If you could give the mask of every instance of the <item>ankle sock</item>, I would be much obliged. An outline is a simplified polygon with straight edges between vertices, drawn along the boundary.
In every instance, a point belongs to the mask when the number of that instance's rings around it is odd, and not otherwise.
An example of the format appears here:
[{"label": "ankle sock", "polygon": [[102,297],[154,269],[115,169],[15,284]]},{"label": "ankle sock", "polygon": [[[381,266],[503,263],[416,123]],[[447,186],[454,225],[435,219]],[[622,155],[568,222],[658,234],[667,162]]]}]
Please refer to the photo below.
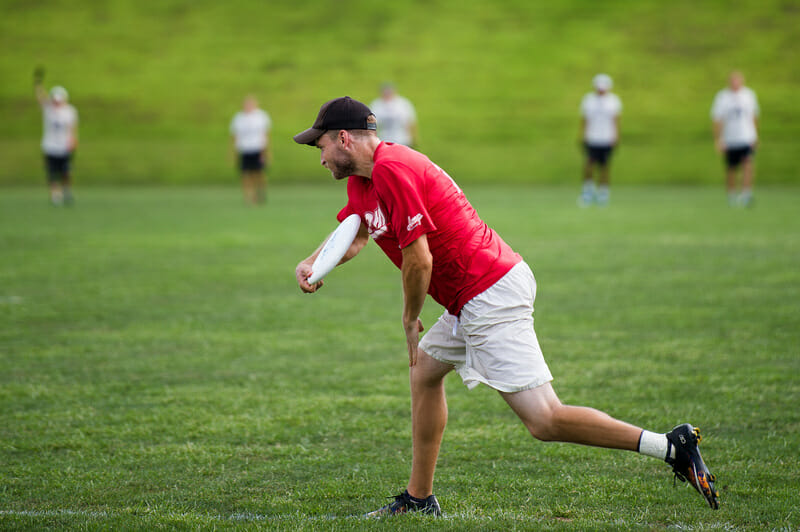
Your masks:
[{"label": "ankle sock", "polygon": [[642,454],[663,460],[667,460],[668,454],[670,458],[675,458],[675,449],[669,442],[665,434],[655,433],[649,431],[643,430],[639,439],[639,443],[637,451]]}]

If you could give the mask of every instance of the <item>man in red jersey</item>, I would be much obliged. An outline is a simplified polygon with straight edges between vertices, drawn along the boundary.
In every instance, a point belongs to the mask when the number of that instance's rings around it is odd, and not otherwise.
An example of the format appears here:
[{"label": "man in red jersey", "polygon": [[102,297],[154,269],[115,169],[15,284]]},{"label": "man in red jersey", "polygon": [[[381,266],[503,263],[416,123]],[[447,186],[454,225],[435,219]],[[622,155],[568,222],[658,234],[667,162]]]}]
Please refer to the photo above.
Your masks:
[{"label": "man in red jersey", "polygon": [[[714,509],[719,505],[713,476],[703,462],[698,449],[699,430],[685,423],[664,434],[646,431],[591,408],[562,405],[551,386],[552,378],[534,333],[532,313],[537,284],[529,267],[497,234],[483,222],[451,177],[425,156],[405,146],[380,141],[376,134],[377,120],[365,104],[344,96],[324,103],[312,127],[294,136],[294,141],[321,149],[321,163],[338,180],[347,179],[348,204],[337,214],[340,221],[354,213],[362,218],[360,230],[340,264],[356,256],[371,237],[401,271],[404,297],[403,322],[409,359],[412,406],[412,467],[408,486],[393,502],[366,515],[374,517],[414,511],[438,515],[442,512],[433,491],[434,472],[447,417],[443,378],[454,369],[470,389],[482,383],[498,391],[534,437],[543,441],[558,441],[635,451],[667,461],[680,480],[688,480]],[[419,318],[427,293],[447,310],[420,341],[423,326]],[[296,266],[296,277],[301,290],[314,294],[324,283],[308,284],[313,262],[324,244]]]}]

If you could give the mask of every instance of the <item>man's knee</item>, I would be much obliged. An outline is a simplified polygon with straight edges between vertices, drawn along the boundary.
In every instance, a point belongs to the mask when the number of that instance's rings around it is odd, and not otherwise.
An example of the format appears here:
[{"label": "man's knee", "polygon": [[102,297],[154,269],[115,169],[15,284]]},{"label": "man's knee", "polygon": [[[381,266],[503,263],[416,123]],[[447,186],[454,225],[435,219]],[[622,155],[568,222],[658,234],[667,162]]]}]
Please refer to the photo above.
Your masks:
[{"label": "man's knee", "polygon": [[525,420],[525,425],[531,435],[538,440],[546,442],[551,441],[558,441],[558,431],[557,416],[560,405],[549,405],[545,408],[540,409],[539,415],[534,418]]},{"label": "man's knee", "polygon": [[560,441],[559,417],[564,407],[555,393],[550,383],[546,383],[538,387],[516,393],[500,393],[518,416],[533,437],[542,441]]}]

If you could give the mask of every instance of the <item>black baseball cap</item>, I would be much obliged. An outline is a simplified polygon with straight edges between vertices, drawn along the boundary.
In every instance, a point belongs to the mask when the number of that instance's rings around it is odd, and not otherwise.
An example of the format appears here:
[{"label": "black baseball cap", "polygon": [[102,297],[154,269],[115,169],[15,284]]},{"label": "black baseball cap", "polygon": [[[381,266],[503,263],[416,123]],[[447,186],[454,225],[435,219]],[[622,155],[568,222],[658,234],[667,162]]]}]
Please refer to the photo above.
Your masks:
[{"label": "black baseball cap", "polygon": [[[347,96],[331,100],[323,104],[312,127],[294,136],[293,140],[299,144],[315,146],[316,140],[324,133],[329,130],[352,130],[356,129],[367,130],[377,130],[377,123],[371,110],[364,104]],[[368,120],[372,116],[372,120]]]}]

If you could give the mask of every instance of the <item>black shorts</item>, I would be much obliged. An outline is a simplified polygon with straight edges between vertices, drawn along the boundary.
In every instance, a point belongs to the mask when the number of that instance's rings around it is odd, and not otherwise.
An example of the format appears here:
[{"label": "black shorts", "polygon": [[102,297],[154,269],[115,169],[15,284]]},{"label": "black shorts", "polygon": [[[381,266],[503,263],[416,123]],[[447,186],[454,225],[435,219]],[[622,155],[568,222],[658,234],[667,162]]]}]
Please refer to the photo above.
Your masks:
[{"label": "black shorts", "polygon": [[744,147],[728,148],[725,151],[725,160],[728,168],[737,168],[746,159],[753,155],[756,152],[752,146],[742,146]]},{"label": "black shorts", "polygon": [[62,181],[69,177],[71,154],[60,156],[45,154],[45,165],[47,172],[48,180],[52,182],[57,181]]},{"label": "black shorts", "polygon": [[594,162],[600,165],[605,166],[608,162],[611,156],[614,147],[610,145],[591,145],[587,143],[583,146],[585,146],[587,157],[590,162]]},{"label": "black shorts", "polygon": [[262,152],[246,152],[240,153],[240,171],[259,171],[264,169],[264,165]]}]

